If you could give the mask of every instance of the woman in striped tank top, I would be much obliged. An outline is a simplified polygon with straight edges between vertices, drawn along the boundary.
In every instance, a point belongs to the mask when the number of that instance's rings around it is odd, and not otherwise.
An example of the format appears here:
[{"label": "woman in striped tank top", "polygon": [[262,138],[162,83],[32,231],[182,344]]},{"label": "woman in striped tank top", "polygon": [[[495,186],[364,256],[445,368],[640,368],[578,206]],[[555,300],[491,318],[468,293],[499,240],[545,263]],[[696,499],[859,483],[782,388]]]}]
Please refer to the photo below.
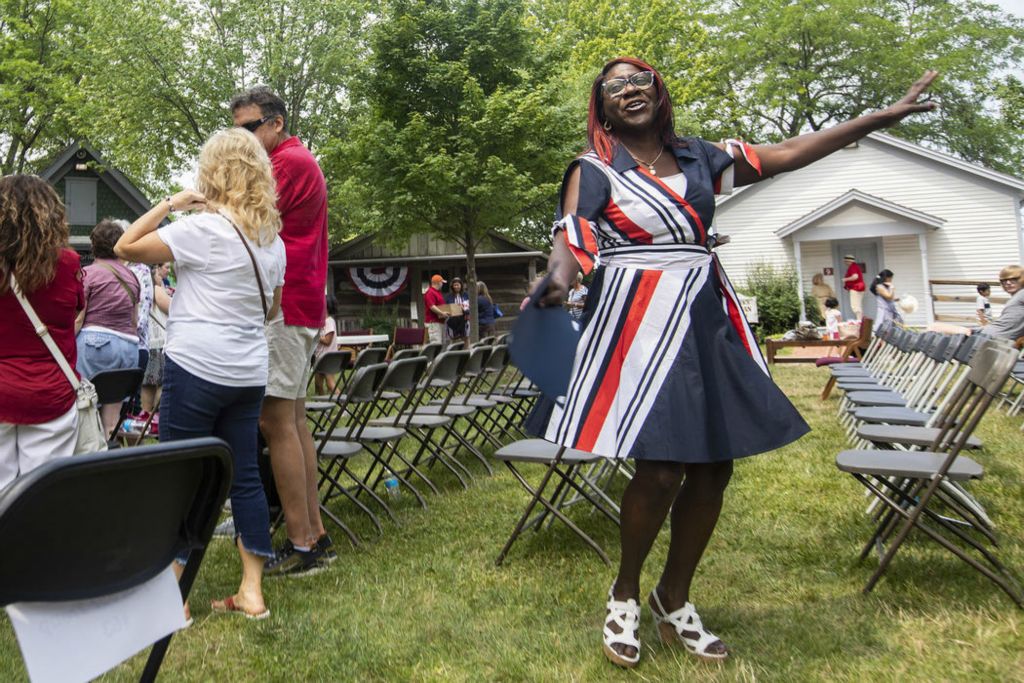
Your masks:
[{"label": "woman in striped tank top", "polygon": [[597,268],[584,313],[568,395],[531,415],[530,428],[551,441],[612,458],[635,458],[637,472],[624,493],[621,508],[621,557],[618,575],[610,590],[603,636],[605,656],[620,666],[632,667],[639,661],[640,575],[645,558],[671,509],[671,541],[665,568],[648,601],[664,640],[677,642],[698,657],[721,660],[729,655],[724,643],[704,627],[689,598],[691,580],[716,524],[735,459],[779,448],[808,432],[807,424],[772,381],[734,290],[711,249],[725,242],[713,234],[714,195],[804,166],[913,113],[931,110],[933,105],[918,100],[936,75],[929,70],[897,104],[842,124],[773,145],[750,145],[734,140],[718,143],[675,135],[670,98],[661,77],[650,65],[630,57],[608,62],[592,85],[588,126],[589,150],[571,163],[564,179],[549,265],[553,277],[541,305],[561,306],[578,271]]}]

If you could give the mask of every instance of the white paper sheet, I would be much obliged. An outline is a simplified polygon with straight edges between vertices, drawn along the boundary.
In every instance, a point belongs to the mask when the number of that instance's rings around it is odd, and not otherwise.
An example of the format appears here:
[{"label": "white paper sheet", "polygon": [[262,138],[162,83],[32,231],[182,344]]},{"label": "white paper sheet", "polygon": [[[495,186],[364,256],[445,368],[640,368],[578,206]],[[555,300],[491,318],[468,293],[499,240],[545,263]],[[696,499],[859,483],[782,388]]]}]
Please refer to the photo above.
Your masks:
[{"label": "white paper sheet", "polygon": [[140,586],[112,595],[90,600],[49,603],[14,603],[6,608],[14,628],[30,678],[33,683],[82,682],[95,678],[161,638],[185,625],[180,589],[169,566],[164,572]]}]

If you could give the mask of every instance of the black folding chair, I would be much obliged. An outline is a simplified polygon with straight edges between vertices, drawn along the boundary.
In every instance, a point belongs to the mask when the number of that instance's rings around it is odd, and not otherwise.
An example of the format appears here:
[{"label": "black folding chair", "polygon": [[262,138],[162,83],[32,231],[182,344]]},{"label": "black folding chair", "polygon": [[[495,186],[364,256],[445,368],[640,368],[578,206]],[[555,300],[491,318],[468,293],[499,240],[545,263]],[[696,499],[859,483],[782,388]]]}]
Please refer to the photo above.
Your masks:
[{"label": "black folding chair", "polygon": [[144,374],[142,370],[137,368],[101,372],[97,374],[90,380],[96,389],[99,405],[116,404],[121,404],[120,414],[117,424],[107,437],[108,441],[115,437],[128,412],[129,406],[125,401],[136,393],[141,386]]},{"label": "black folding chair", "polygon": [[[564,498],[563,492],[570,488],[618,526],[618,517],[600,500],[604,495],[595,496],[593,490],[589,490],[588,480],[576,477],[577,471],[581,466],[598,461],[602,456],[573,449],[540,439],[528,439],[514,442],[496,451],[493,457],[503,462],[526,491],[531,495],[531,499],[495,562],[498,567],[502,564],[511,547],[525,529],[532,527],[539,530],[548,514],[562,522],[589,546],[608,565],[612,564],[603,548],[564,514],[558,502]],[[530,463],[546,465],[547,469],[536,489],[532,487],[513,463]],[[545,495],[552,478],[557,478],[557,483],[550,495]],[[544,508],[531,520],[530,518],[538,504]]]},{"label": "black folding chair", "polygon": [[320,510],[345,533],[355,547],[361,546],[358,537],[344,522],[327,507],[327,503],[336,495],[343,495],[369,517],[380,535],[384,532],[378,517],[355,495],[364,492],[380,505],[397,525],[397,519],[382,498],[363,484],[360,478],[350,468],[348,463],[363,450],[363,444],[334,435],[336,428],[347,432],[349,426],[341,424],[344,417],[362,422],[361,413],[371,409],[379,385],[388,366],[384,363],[361,367],[353,373],[345,394],[329,415],[329,419],[322,432],[315,432],[317,440],[318,469],[320,474],[318,489],[323,489],[325,482],[328,488],[321,495]]},{"label": "black folding chair", "polygon": [[[179,583],[183,601],[187,599],[230,486],[232,469],[229,446],[217,438],[201,438],[54,460],[16,480],[0,493],[0,546],[11,549],[33,549],[29,552],[6,553],[0,564],[0,605],[29,601],[52,602],[99,598],[138,586],[167,569],[178,554],[191,551]],[[170,635],[154,644],[140,680],[154,681],[170,642]]]},{"label": "black folding chair", "polygon": [[[863,561],[876,546],[883,553],[879,565],[864,588],[867,593],[876,585],[910,532],[915,529],[945,548],[1004,590],[1020,607],[1024,607],[1024,594],[1012,574],[984,544],[961,527],[965,522],[978,531],[987,531],[963,505],[938,495],[944,482],[964,482],[982,477],[983,466],[961,453],[967,448],[972,433],[1006,381],[1016,359],[1016,350],[1005,340],[986,340],[971,359],[969,372],[935,425],[938,431],[930,447],[924,451],[862,450],[842,451],[835,460],[839,469],[852,475],[887,508],[860,556]],[[933,500],[945,503],[961,515],[963,521],[947,519],[934,509]],[[981,556],[981,561],[970,554],[971,549]],[[990,540],[995,540],[990,533],[982,533]],[[891,538],[886,550],[883,544]]]}]

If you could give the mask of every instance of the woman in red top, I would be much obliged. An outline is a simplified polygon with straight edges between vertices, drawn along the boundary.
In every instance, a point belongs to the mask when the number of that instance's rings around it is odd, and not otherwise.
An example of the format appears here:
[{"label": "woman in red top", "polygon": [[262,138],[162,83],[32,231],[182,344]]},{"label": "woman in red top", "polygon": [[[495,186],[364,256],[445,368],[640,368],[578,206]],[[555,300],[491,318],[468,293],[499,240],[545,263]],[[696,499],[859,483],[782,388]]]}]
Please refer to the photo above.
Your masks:
[{"label": "woman in red top", "polygon": [[12,275],[72,368],[76,366],[75,315],[84,305],[84,295],[78,254],[67,248],[69,231],[63,205],[51,186],[36,176],[15,175],[0,178],[0,320],[4,321],[4,332],[0,337],[0,450],[0,489],[17,477],[56,457],[72,455],[77,435],[75,391],[33,326],[11,289],[9,282]]}]

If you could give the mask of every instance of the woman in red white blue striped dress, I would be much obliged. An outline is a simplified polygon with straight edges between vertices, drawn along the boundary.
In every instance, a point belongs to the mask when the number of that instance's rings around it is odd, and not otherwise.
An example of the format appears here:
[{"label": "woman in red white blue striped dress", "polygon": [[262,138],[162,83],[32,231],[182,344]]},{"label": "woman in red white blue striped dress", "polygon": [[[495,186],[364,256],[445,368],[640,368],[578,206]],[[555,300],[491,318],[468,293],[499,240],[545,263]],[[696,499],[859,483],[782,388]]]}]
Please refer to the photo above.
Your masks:
[{"label": "woman in red white blue striped dress", "polygon": [[648,600],[663,640],[677,642],[694,656],[722,660],[729,655],[724,643],[704,627],[689,598],[691,580],[716,523],[735,459],[779,448],[808,432],[807,424],[772,381],[733,289],[712,250],[719,242],[713,232],[714,195],[804,166],[910,114],[933,108],[918,99],[937,74],[928,71],[899,102],[878,112],[773,145],[750,145],[737,141],[718,143],[675,136],[670,98],[661,77],[648,63],[623,57],[606,64],[592,86],[588,123],[589,151],[571,163],[565,177],[549,266],[553,277],[541,305],[560,306],[576,273],[598,267],[583,314],[583,326],[567,395],[546,413],[534,414],[531,426],[548,440],[612,458],[635,458],[637,472],[624,493],[621,508],[621,558],[618,576],[609,593],[603,637],[605,655],[619,666],[633,667],[639,660],[640,574],[645,558],[671,509],[671,541],[664,572]]}]

